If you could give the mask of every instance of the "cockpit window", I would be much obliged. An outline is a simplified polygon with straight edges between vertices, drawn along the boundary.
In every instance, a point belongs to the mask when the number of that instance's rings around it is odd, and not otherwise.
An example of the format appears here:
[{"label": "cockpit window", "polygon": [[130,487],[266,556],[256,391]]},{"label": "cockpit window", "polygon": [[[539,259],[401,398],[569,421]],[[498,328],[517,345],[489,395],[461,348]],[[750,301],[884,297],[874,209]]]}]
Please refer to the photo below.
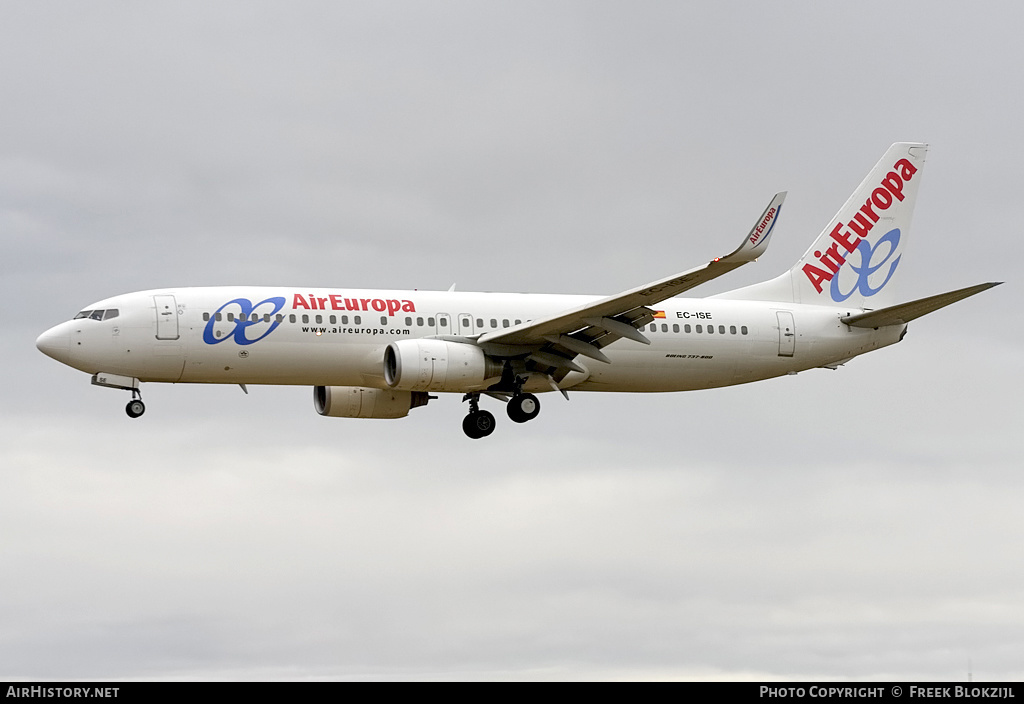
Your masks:
[{"label": "cockpit window", "polygon": [[119,316],[119,309],[99,309],[95,310],[87,310],[79,312],[73,319],[88,319],[100,321],[103,320],[108,320]]}]

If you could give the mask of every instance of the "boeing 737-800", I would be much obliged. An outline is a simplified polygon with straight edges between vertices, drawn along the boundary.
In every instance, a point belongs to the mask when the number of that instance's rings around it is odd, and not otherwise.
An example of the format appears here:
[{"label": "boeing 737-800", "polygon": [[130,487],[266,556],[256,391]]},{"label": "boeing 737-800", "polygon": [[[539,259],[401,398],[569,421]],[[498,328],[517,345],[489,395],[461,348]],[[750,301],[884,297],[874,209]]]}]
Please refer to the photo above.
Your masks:
[{"label": "boeing 737-800", "polygon": [[835,368],[857,356],[902,341],[909,321],[998,284],[987,283],[896,305],[891,285],[899,273],[927,148],[926,144],[893,144],[793,268],[772,280],[706,298],[677,297],[695,287],[758,258],[769,245],[786,193],[776,195],[734,252],[699,267],[606,298],[597,296],[258,287],[215,287],[162,289],[125,294],[97,302],[39,336],[36,347],[52,358],[92,375],[92,384],[131,391],[128,416],[143,415],[140,382],[312,385],[315,411],[324,416],[356,418],[400,418],[442,393],[461,394],[470,406],[462,427],[470,438],[486,437],[494,430],[495,416],[479,407],[481,394],[505,401],[508,417],[521,424],[538,416],[537,392],[557,391],[664,392],[712,388],[761,380],[818,367]]}]

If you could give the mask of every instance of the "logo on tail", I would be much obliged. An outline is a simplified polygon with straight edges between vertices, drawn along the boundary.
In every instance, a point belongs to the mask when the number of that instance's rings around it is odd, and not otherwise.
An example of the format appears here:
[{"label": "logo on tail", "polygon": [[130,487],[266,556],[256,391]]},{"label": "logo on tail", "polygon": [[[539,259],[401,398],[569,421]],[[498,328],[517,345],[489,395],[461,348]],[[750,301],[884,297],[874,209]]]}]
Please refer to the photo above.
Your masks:
[{"label": "logo on tail", "polygon": [[[883,213],[895,204],[904,200],[903,187],[917,172],[917,168],[904,157],[896,162],[852,219],[845,223],[839,222],[829,233],[833,243],[823,252],[818,250],[813,253],[822,267],[808,263],[803,266],[802,270],[819,294],[823,292],[823,284],[831,281],[830,296],[836,302],[843,302],[858,290],[863,297],[872,296],[879,292],[890,280],[902,256],[896,256],[889,267],[883,281],[875,287],[870,284],[869,277],[889,262],[896,250],[900,240],[899,228],[891,230],[871,245],[866,239]],[[839,285],[839,273],[853,252],[860,252],[859,266],[851,262],[850,267],[857,275],[856,285],[847,293],[842,292]],[[883,249],[884,258],[877,262],[873,262],[879,249]]]}]

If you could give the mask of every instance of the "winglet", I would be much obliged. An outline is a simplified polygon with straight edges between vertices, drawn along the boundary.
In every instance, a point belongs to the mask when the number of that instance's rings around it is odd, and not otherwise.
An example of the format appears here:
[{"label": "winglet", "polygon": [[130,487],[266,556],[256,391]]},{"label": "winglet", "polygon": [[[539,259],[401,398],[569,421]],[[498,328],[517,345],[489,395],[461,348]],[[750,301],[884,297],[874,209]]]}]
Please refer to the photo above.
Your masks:
[{"label": "winglet", "polygon": [[783,191],[775,195],[743,242],[738,249],[727,256],[731,259],[746,262],[756,260],[767,248],[771,235],[778,220],[782,205],[788,192]]}]

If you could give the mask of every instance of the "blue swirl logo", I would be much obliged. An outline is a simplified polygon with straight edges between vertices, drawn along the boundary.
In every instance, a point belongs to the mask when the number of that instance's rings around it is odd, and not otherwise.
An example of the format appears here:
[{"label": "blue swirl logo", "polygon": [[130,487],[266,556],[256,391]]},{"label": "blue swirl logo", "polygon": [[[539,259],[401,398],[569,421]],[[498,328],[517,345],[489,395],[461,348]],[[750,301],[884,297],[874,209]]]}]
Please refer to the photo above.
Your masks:
[{"label": "blue swirl logo", "polygon": [[[225,303],[211,316],[204,329],[203,340],[206,344],[212,345],[220,343],[233,338],[238,345],[250,345],[264,338],[272,332],[280,325],[280,321],[273,320],[266,331],[257,337],[250,339],[247,334],[247,330],[254,326],[265,324],[264,315],[273,316],[283,308],[286,302],[285,297],[272,297],[254,304],[247,298],[238,298]],[[230,332],[221,336],[216,329],[218,319],[225,309],[232,306],[238,306],[237,315],[228,323],[235,325]],[[257,310],[266,305],[273,305],[273,309],[260,312]],[[234,314],[234,309],[228,314]]]},{"label": "blue swirl logo", "polygon": [[[858,291],[862,297],[871,297],[883,289],[892,277],[902,255],[892,258],[898,247],[900,240],[900,231],[898,228],[890,231],[876,241],[873,247],[866,240],[862,240],[853,252],[860,254],[860,265],[853,262],[851,253],[850,269],[858,275],[854,285],[849,292],[843,293],[840,288],[838,274],[832,279],[830,293],[832,299],[837,302],[842,302]],[[872,276],[888,263],[892,260],[884,279],[876,286],[872,286]],[[876,256],[885,244],[884,254],[879,261],[875,262]]]}]

